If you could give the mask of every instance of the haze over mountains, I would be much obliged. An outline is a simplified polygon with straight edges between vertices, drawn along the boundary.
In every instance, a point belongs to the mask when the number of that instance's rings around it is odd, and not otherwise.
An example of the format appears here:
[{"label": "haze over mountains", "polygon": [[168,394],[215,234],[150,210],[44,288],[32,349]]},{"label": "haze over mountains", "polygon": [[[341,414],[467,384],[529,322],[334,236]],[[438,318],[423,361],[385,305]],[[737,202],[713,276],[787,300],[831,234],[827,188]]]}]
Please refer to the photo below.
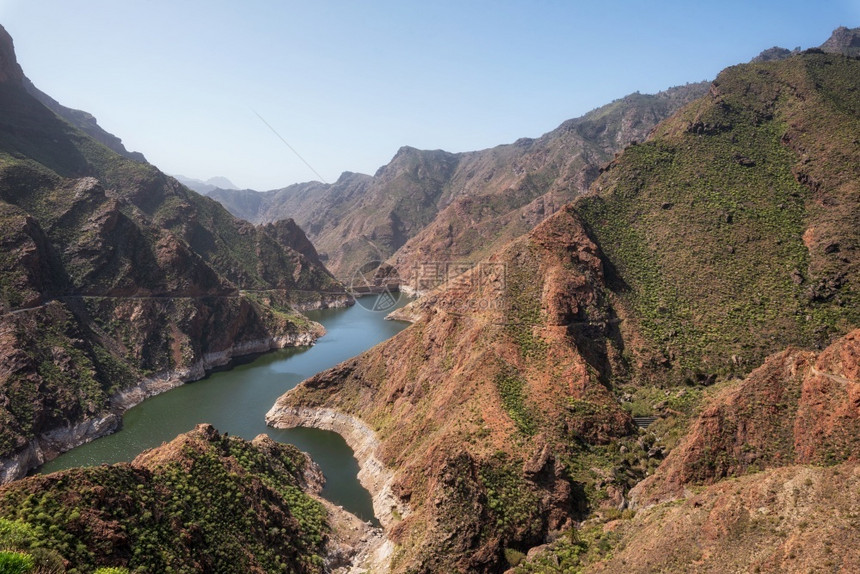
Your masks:
[{"label": "haze over mountains", "polygon": [[205,181],[199,179],[186,177],[181,175],[173,175],[177,180],[188,188],[205,195],[210,193],[218,189],[227,190],[236,190],[238,189],[231,181],[224,177],[218,176],[209,178]]},{"label": "haze over mountains", "polygon": [[234,215],[258,223],[293,217],[321,252],[334,275],[346,278],[367,261],[392,259],[402,271],[421,261],[473,260],[530,229],[588,188],[599,172],[599,168],[631,142],[644,139],[654,126],[685,104],[704,94],[708,86],[703,83],[674,88],[655,95],[633,94],[564,124],[538,139],[526,139],[487,150],[459,154],[404,147],[373,176],[345,172],[333,185],[311,182],[262,193],[249,190],[212,190],[207,194],[225,205]]},{"label": "haze over mountains", "polygon": [[[121,411],[156,391],[196,378],[233,356],[311,341],[322,332],[295,309],[349,302],[350,296],[319,262],[315,251],[292,222],[278,222],[264,230],[232,216],[215,202],[197,195],[131,153],[117,153],[100,142],[122,147],[118,139],[101,132],[90,115],[63,107],[35,90],[16,62],[11,38],[0,28],[0,107],[0,216],[3,232],[0,256],[0,311],[3,401],[0,412],[0,481],[18,478],[50,456],[117,428]],[[86,133],[75,126],[82,119]]]},{"label": "haze over mountains", "polygon": [[4,481],[17,478],[48,454],[115,428],[121,409],[242,353],[313,341],[321,332],[299,309],[349,303],[341,278],[366,260],[387,260],[406,270],[428,261],[476,261],[462,274],[436,286],[395,315],[414,324],[380,346],[307,380],[280,398],[265,417],[273,427],[309,426],[339,431],[353,447],[385,533],[346,543],[349,517],[313,498],[319,478],[304,455],[260,437],[249,444],[202,426],[131,463],[22,479],[0,488],[0,536],[7,547],[62,570],[114,566],[147,571],[325,571],[356,566],[394,572],[775,572],[860,570],[857,443],[860,439],[860,76],[860,29],[839,28],[821,48],[794,53],[774,48],[752,62],[725,69],[712,83],[677,87],[652,96],[633,94],[569,122],[540,138],[464,154],[403,148],[373,176],[345,173],[335,184],[307,183],[269,192],[213,190],[212,194],[259,225],[243,221],[149,165],[100,144],[72,124],[83,115],[47,107],[32,95],[5,31],[0,30],[0,126],[0,356],[0,436]]}]

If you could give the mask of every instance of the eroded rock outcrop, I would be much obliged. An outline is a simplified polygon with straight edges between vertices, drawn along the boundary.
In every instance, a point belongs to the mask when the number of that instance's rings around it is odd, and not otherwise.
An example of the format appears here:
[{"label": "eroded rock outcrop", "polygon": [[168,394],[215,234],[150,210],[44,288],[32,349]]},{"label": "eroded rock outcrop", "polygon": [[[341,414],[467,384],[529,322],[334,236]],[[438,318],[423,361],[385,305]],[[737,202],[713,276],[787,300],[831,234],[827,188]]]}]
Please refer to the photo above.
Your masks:
[{"label": "eroded rock outcrop", "polygon": [[311,426],[341,431],[354,448],[365,475],[382,477],[378,482],[365,478],[390,541],[398,548],[396,570],[417,568],[421,571],[493,571],[500,566],[504,547],[527,547],[543,540],[548,531],[563,528],[584,511],[586,502],[565,469],[571,441],[600,444],[633,431],[631,421],[612,398],[591,362],[621,365],[617,349],[585,342],[590,329],[611,329],[611,307],[605,299],[601,255],[573,211],[563,210],[524,239],[515,242],[481,269],[474,268],[457,282],[413,304],[414,324],[394,338],[359,357],[309,379],[282,397],[266,417],[273,426]]},{"label": "eroded rock outcrop", "polygon": [[727,477],[743,475],[753,470],[798,464],[832,464],[839,461],[856,461],[860,452],[860,332],[856,329],[820,353],[791,349],[772,356],[746,379],[725,389],[711,399],[681,445],[672,452],[655,474],[636,487],[631,493],[632,502],[641,506],[681,496],[692,486],[713,483]]}]

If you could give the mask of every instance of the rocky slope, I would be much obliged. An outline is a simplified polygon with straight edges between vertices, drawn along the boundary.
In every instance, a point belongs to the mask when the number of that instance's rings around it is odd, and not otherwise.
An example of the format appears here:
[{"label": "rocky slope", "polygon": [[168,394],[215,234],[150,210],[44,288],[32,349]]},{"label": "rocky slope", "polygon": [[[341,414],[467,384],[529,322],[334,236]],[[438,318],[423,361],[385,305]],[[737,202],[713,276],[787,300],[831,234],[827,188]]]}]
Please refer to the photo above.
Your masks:
[{"label": "rocky slope", "polygon": [[0,488],[0,541],[3,547],[31,554],[43,571],[90,572],[102,566],[124,567],[137,572],[323,572],[329,552],[340,542],[332,537],[330,513],[315,496],[321,486],[321,473],[308,457],[290,445],[278,444],[262,434],[252,441],[223,436],[206,424],[136,458],[133,462],[67,471],[27,478]]},{"label": "rocky slope", "polygon": [[653,475],[638,485],[630,494],[635,504],[646,505],[684,495],[684,489],[767,468],[800,464],[828,465],[844,461],[856,461],[860,450],[860,350],[860,330],[854,330],[820,353],[791,349],[772,356],[742,382],[729,386],[710,399],[685,438]]},{"label": "rocky slope", "polygon": [[[315,424],[313,413],[332,411],[362,420],[376,435],[375,457],[394,473],[390,490],[408,513],[397,510],[385,527],[395,547],[391,563],[393,571],[497,571],[596,508],[625,508],[627,489],[650,472],[676,440],[706,386],[747,374],[767,356],[791,345],[821,349],[858,325],[858,205],[860,109],[855,93],[860,81],[860,60],[813,51],[782,60],[731,67],[719,75],[706,94],[658,126],[648,141],[634,145],[603,168],[591,191],[521,238],[403,311],[416,323],[390,341],[349,362],[309,379],[279,400],[266,419],[273,425]],[[827,376],[811,386],[835,394],[808,413],[828,412],[828,405],[839,404],[836,414],[817,418],[814,437],[832,436],[833,445],[811,447],[812,461],[826,461],[827,451],[852,452],[852,425],[841,431],[850,408]],[[762,466],[795,462],[761,446],[767,436],[786,427],[761,427],[754,418],[737,416],[737,423],[713,424],[721,444],[747,445]],[[657,423],[654,433],[638,436],[621,404],[642,393],[664,393],[671,398],[689,397],[684,412],[654,405],[671,419]],[[704,458],[700,467],[726,468],[751,463],[750,453],[730,451],[727,460]],[[791,409],[789,398],[774,391],[760,397],[770,410]],[[755,430],[745,441],[732,433],[743,424]],[[735,413],[760,412],[740,399]]]},{"label": "rocky slope", "polygon": [[851,29],[844,27],[840,27],[835,30],[830,38],[820,46],[820,49],[828,53],[842,54],[847,56],[854,57],[860,56],[860,28],[855,28]]},{"label": "rocky slope", "polygon": [[0,421],[0,480],[14,479],[58,452],[116,428],[120,409],[157,391],[203,375],[206,369],[228,362],[232,356],[311,342],[322,332],[294,309],[350,302],[343,288],[321,264],[301,231],[292,222],[273,223],[268,232],[231,216],[219,204],[191,192],[150,165],[122,157],[69,124],[30,95],[7,34],[3,31],[0,46],[0,110],[0,226],[3,230],[0,253]]},{"label": "rocky slope", "polygon": [[685,574],[724,573],[853,572],[860,568],[857,528],[860,505],[857,492],[860,469],[856,463],[844,463],[834,466],[785,466],[699,488],[686,499],[641,510],[632,517],[628,515],[598,524],[587,523],[579,530],[532,552],[511,574],[578,572],[590,574],[615,572]]},{"label": "rocky slope", "polygon": [[650,142],[631,148],[607,168],[590,195],[575,205],[624,284],[618,294],[637,316],[635,345],[645,361],[634,365],[643,376],[692,381],[748,372],[771,353],[792,345],[820,348],[858,324],[858,193],[860,149],[855,142],[860,119],[858,101],[846,87],[860,84],[860,62],[850,58],[812,53],[777,62],[737,66],[720,73],[708,96],[692,104],[661,125]]},{"label": "rocky slope", "polygon": [[337,276],[345,278],[367,261],[390,259],[401,269],[401,276],[408,279],[415,264],[427,261],[474,261],[529,230],[587,188],[597,175],[600,166],[633,141],[644,139],[655,124],[704,92],[705,83],[674,88],[655,95],[633,94],[564,124],[538,139],[522,139],[512,144],[472,153],[451,153],[402,147],[391,161],[373,176],[346,173],[332,185],[313,182],[268,192],[216,190],[209,193],[235,214],[251,221],[265,222],[293,216],[327,258],[328,265]]},{"label": "rocky slope", "polygon": [[577,540],[560,539],[531,553],[515,573],[556,572],[574,567],[583,572],[842,572],[851,572],[860,567],[860,555],[857,551],[857,521],[860,514],[858,448],[860,437],[860,330],[854,330],[819,353],[792,349],[774,355],[742,381],[729,382],[710,397],[683,440],[654,473],[631,491],[630,496],[638,511],[619,520],[582,526]]},{"label": "rocky slope", "polygon": [[573,477],[572,460],[579,452],[631,433],[633,424],[608,391],[610,366],[621,362],[621,350],[608,339],[593,344],[591,336],[614,331],[612,310],[604,296],[602,256],[574,213],[564,209],[523,239],[514,242],[490,263],[463,276],[457,288],[439,291],[418,303],[410,312],[419,319],[406,331],[362,356],[312,378],[281,398],[266,417],[273,426],[311,425],[333,429],[326,420],[355,417],[377,434],[368,440],[363,433],[345,432],[363,466],[381,465],[392,476],[382,484],[365,481],[375,498],[376,510],[396,547],[393,560],[396,571],[497,571],[506,548],[527,548],[584,514],[588,501]]},{"label": "rocky slope", "polygon": [[[734,367],[755,362],[769,350],[775,353],[741,382],[725,382],[712,393],[680,442],[653,475],[629,492],[639,511],[634,519],[582,528],[598,534],[557,541],[532,555],[516,572],[562,571],[570,567],[589,572],[717,572],[854,571],[858,561],[853,533],[858,509],[855,493],[858,420],[856,393],[858,380],[856,278],[858,150],[856,136],[860,109],[854,93],[860,80],[857,60],[811,52],[776,63],[737,67],[720,74],[708,98],[692,105],[657,130],[652,149],[629,149],[596,184],[604,188],[577,204],[625,284],[625,299],[645,317],[638,345],[668,322],[665,375],[684,370],[682,356],[711,362],[709,355],[731,358],[729,372],[743,373]],[[792,191],[792,180],[801,185],[796,223],[767,214],[768,205],[790,213],[788,198],[763,192]],[[667,430],[667,422],[675,418],[665,400],[654,409],[668,418],[654,426],[658,440],[669,438],[681,429]],[[671,349],[692,333],[699,323],[712,333],[675,352]],[[788,153],[781,168],[778,155],[760,155],[769,140]],[[677,302],[690,319],[673,322],[669,300]],[[769,258],[758,263],[738,245],[749,244]],[[771,304],[766,302],[785,286],[785,272],[794,286]],[[763,171],[772,177],[784,172],[784,184],[766,184]],[[777,251],[793,242],[798,250],[787,258]],[[690,170],[689,156],[709,159]],[[759,222],[735,234],[748,216]],[[764,198],[763,210],[746,211]],[[743,170],[759,171],[752,180],[743,175]],[[679,218],[668,216],[680,206],[684,209]],[[784,238],[773,230],[794,229]],[[647,291],[653,302],[633,294]],[[704,361],[694,367],[705,375]],[[759,310],[744,309],[750,300]],[[745,256],[737,268],[733,257]]]}]

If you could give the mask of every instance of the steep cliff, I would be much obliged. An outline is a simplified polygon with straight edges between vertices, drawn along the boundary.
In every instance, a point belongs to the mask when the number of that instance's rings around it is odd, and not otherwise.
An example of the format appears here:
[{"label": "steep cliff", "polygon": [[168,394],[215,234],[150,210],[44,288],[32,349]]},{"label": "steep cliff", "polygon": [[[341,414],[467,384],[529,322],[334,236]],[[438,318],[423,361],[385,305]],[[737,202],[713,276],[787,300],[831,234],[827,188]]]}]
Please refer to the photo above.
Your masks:
[{"label": "steep cliff", "polygon": [[319,262],[300,229],[288,222],[271,226],[270,234],[232,216],[217,203],[191,192],[150,165],[119,156],[63,120],[29,94],[9,37],[3,30],[0,47],[0,185],[0,226],[3,230],[0,258],[0,394],[0,480],[16,478],[55,453],[116,428],[120,410],[159,390],[202,376],[206,370],[229,361],[231,357],[288,345],[312,343],[322,330],[293,309],[350,302],[343,288]]}]

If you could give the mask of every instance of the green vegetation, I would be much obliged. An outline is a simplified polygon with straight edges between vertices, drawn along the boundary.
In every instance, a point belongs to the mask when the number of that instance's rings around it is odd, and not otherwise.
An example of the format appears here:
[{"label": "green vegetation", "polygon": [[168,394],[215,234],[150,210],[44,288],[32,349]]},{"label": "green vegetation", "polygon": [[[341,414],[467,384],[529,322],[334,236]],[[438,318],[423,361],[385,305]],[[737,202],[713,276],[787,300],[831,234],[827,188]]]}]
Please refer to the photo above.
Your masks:
[{"label": "green vegetation", "polygon": [[328,531],[324,507],[301,491],[301,476],[306,460],[295,448],[270,441],[255,445],[241,439],[199,434],[198,430],[162,448],[163,458],[156,452],[149,460],[133,465],[119,465],[77,470],[15,482],[0,491],[0,548],[10,548],[31,558],[37,566],[59,556],[71,563],[70,569],[57,572],[90,572],[99,567],[119,569],[104,572],[247,572],[256,568],[268,572],[322,572],[323,543]]},{"label": "green vegetation", "polygon": [[542,284],[537,263],[539,257],[535,255],[522,258],[508,265],[505,271],[505,286],[506,318],[505,331],[515,342],[523,358],[542,360],[549,346],[541,337],[534,332],[534,328],[544,323],[541,308],[541,292]]},{"label": "green vegetation", "polygon": [[[799,156],[785,144],[790,120],[800,121],[793,111],[794,97],[782,82],[799,80],[817,60],[803,57],[776,64],[734,67],[722,73],[716,82],[722,96],[693,103],[661,127],[652,141],[629,148],[598,183],[603,190],[575,203],[623,283],[616,286],[618,294],[635,310],[642,332],[654,350],[674,367],[666,378],[695,381],[701,374],[732,375],[760,363],[767,353],[790,344],[814,346],[834,332],[849,314],[857,324],[857,310],[844,306],[851,290],[845,290],[843,301],[818,302],[809,296],[809,269],[815,270],[802,234],[821,214],[811,203],[813,190],[799,181]],[[833,66],[813,66],[822,85],[856,84],[859,65],[837,57],[825,57],[833,61]],[[845,121],[856,125],[856,118],[848,119],[816,98],[804,115],[831,118],[827,126]],[[835,170],[843,169],[839,156],[814,158]],[[854,236],[857,232],[851,226],[840,228],[840,233]],[[829,128],[813,137],[831,138]]]},{"label": "green vegetation", "polygon": [[7,376],[3,387],[9,402],[6,408],[9,417],[0,427],[0,456],[11,452],[21,436],[32,437],[40,431],[39,424],[54,427],[65,426],[84,416],[92,416],[105,411],[110,392],[131,380],[129,371],[102,347],[87,340],[73,315],[59,303],[54,303],[44,309],[35,311],[16,325],[14,333],[28,368]]},{"label": "green vegetation", "polygon": [[34,560],[29,554],[12,551],[0,551],[0,574],[27,574],[31,572],[35,566]]},{"label": "green vegetation", "polygon": [[521,539],[534,539],[540,534],[544,518],[540,516],[540,500],[530,484],[522,476],[522,461],[510,459],[506,453],[500,451],[482,464],[479,470],[480,481],[485,490],[487,507],[490,512],[490,517],[485,526],[485,532],[500,535],[505,539],[510,540],[516,535]]},{"label": "green vegetation", "polygon": [[621,535],[614,531],[604,532],[602,522],[591,523],[579,530],[572,528],[552,542],[547,550],[541,553],[534,559],[522,563],[513,570],[514,574],[578,574],[584,571],[588,565],[603,560],[611,558],[613,550],[617,547],[620,541]]},{"label": "green vegetation", "polygon": [[526,405],[523,393],[525,382],[522,376],[514,368],[504,365],[496,375],[494,381],[502,400],[503,407],[521,432],[526,435],[531,435],[536,432],[537,426],[531,411]]}]

